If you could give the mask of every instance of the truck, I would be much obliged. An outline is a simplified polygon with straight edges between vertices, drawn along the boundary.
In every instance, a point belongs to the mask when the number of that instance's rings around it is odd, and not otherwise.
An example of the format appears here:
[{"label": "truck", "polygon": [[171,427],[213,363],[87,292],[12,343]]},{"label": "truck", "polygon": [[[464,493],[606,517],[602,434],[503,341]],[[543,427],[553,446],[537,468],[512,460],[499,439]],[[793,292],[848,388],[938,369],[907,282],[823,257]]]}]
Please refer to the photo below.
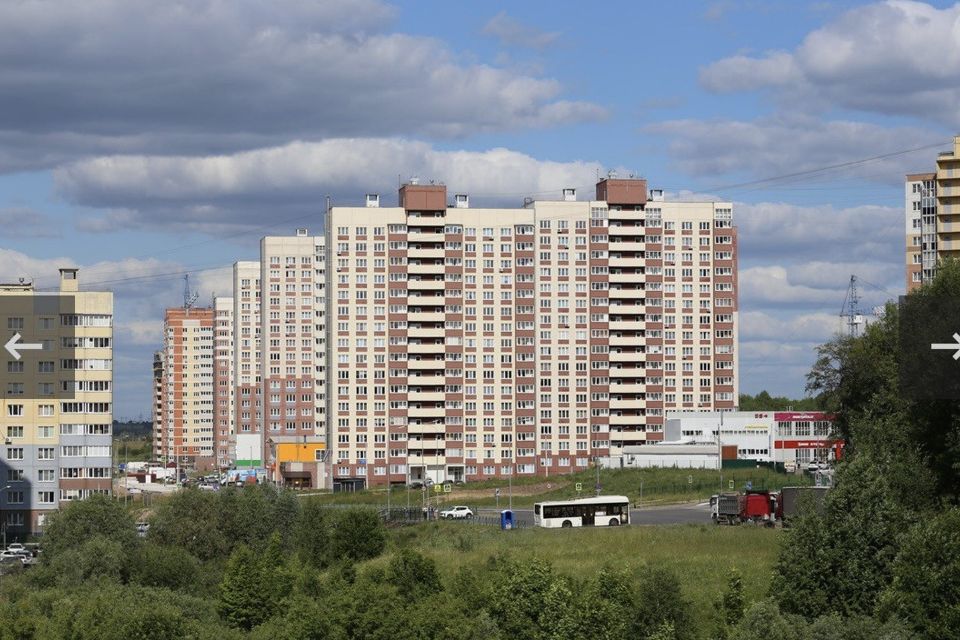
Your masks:
[{"label": "truck", "polygon": [[789,526],[789,521],[808,509],[814,510],[814,512],[822,514],[825,508],[825,500],[830,488],[826,487],[804,486],[794,486],[790,487],[783,487],[778,498],[776,516],[785,526]]},{"label": "truck", "polygon": [[713,519],[718,524],[736,525],[747,522],[771,526],[775,523],[777,510],[777,496],[768,491],[757,491],[749,490],[744,493],[725,493],[713,496],[711,502]]}]

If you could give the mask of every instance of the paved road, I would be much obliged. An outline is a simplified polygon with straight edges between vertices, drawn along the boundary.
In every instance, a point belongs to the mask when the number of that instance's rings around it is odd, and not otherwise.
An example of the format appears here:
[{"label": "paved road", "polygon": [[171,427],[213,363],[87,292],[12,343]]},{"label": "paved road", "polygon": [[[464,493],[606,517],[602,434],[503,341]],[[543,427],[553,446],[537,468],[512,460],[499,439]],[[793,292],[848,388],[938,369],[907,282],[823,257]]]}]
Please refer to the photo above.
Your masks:
[{"label": "paved road", "polygon": [[[686,504],[651,507],[631,510],[631,524],[636,525],[702,524],[708,524],[712,523],[709,506],[706,502],[702,504]],[[515,519],[524,526],[533,526],[533,510],[529,508],[516,508],[514,511]],[[485,516],[495,516],[498,512],[494,509],[480,509],[480,513]]]}]

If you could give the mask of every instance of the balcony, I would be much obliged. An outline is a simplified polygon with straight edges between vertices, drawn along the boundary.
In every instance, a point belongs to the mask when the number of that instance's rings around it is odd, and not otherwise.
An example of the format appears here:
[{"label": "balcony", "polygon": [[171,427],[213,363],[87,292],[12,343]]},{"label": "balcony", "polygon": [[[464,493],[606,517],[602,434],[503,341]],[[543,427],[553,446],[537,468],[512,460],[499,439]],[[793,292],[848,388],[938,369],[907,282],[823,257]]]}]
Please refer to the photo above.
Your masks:
[{"label": "balcony", "polygon": [[630,347],[640,346],[645,344],[645,337],[637,336],[610,336],[608,340],[610,346],[632,346]]},{"label": "balcony", "polygon": [[612,351],[608,354],[610,362],[640,362],[646,360],[646,354],[638,352],[619,352]]},{"label": "balcony", "polygon": [[643,267],[645,263],[645,259],[641,257],[631,257],[627,258],[617,257],[612,257],[608,259],[609,267],[614,268]]},{"label": "balcony", "polygon": [[[425,449],[430,450],[438,448],[436,443],[438,441],[436,437],[428,438],[418,438],[413,436],[430,434],[429,435],[436,436],[444,433],[445,427],[442,420],[438,422],[432,421],[419,424],[409,423],[407,429],[411,435],[408,441],[408,449],[419,450]],[[440,438],[439,443],[440,450],[444,447],[444,441]]]},{"label": "balcony", "polygon": [[441,227],[445,225],[446,219],[444,215],[438,216],[429,216],[407,215],[407,224],[408,228],[421,227]]},{"label": "balcony", "polygon": [[408,391],[407,397],[409,401],[442,402],[445,400],[445,392],[425,391]]},{"label": "balcony", "polygon": [[409,291],[420,290],[443,290],[445,287],[445,282],[442,280],[408,280],[407,287]]},{"label": "balcony", "polygon": [[646,385],[640,384],[615,384],[612,380],[609,389],[611,394],[617,394],[642,393],[646,393]]},{"label": "balcony", "polygon": [[442,312],[408,312],[408,321],[412,323],[419,322],[443,322],[445,319],[445,314]]},{"label": "balcony", "polygon": [[609,283],[636,283],[644,278],[644,274],[640,273],[610,273],[608,277]]},{"label": "balcony", "polygon": [[647,292],[643,289],[610,288],[609,291],[609,298],[614,299],[642,299],[646,297]]},{"label": "balcony", "polygon": [[641,315],[646,313],[645,305],[635,305],[621,304],[617,305],[611,304],[607,312],[612,315]]},{"label": "balcony", "polygon": [[445,376],[422,375],[420,376],[408,376],[407,381],[408,385],[413,386],[439,386],[445,384]]},{"label": "balcony", "polygon": [[416,248],[408,247],[407,254],[408,258],[413,259],[440,258],[445,258],[445,250],[442,248]]},{"label": "balcony", "polygon": [[609,401],[610,409],[629,409],[633,410],[645,408],[645,400],[633,398],[629,399],[612,399]]},{"label": "balcony", "polygon": [[646,212],[642,211],[638,211],[618,210],[610,209],[607,216],[612,220],[640,220],[646,218]]},{"label": "balcony", "polygon": [[633,251],[640,252],[645,250],[645,243],[611,240],[609,243],[609,251]]},{"label": "balcony", "polygon": [[445,361],[442,359],[422,359],[418,360],[411,357],[408,361],[407,366],[408,370],[441,370],[445,369]]},{"label": "balcony", "polygon": [[[416,408],[410,407],[407,411],[408,417],[415,418],[441,418],[445,416],[445,408],[441,406],[442,407],[422,407]],[[441,429],[445,427],[443,425],[439,425]],[[408,433],[411,425],[408,424]]]},{"label": "balcony", "polygon": [[408,232],[407,239],[409,243],[418,242],[443,243],[445,239],[445,235],[442,233],[420,232]]},{"label": "balcony", "polygon": [[615,434],[611,433],[611,441],[616,440],[616,441],[625,445],[644,444],[647,442],[647,435],[645,431],[636,431],[632,432],[622,432]]},{"label": "balcony", "polygon": [[610,331],[615,331],[644,330],[646,327],[646,323],[639,321],[609,320],[609,327]]},{"label": "balcony", "polygon": [[432,295],[408,295],[407,302],[408,306],[443,306],[445,303],[445,297],[441,295],[440,296]]},{"label": "balcony", "polygon": [[445,344],[423,343],[418,344],[416,343],[409,343],[407,346],[408,353],[415,354],[441,354],[445,353]]},{"label": "balcony", "polygon": [[410,274],[441,274],[445,272],[445,266],[442,262],[421,264],[407,264],[407,272]]},{"label": "balcony", "polygon": [[642,226],[622,226],[610,225],[608,228],[608,232],[609,236],[629,236],[633,237],[646,235],[646,228]]},{"label": "balcony", "polygon": [[443,338],[445,334],[444,328],[426,327],[420,328],[408,328],[407,333],[408,337],[413,338]]},{"label": "balcony", "polygon": [[623,367],[621,368],[609,368],[609,375],[611,380],[615,378],[641,378],[646,376],[646,369],[639,367]]},{"label": "balcony", "polygon": [[[625,415],[621,416],[613,415],[609,415],[609,424],[613,425],[628,426],[637,426],[645,424],[646,417],[642,415]],[[615,434],[611,431],[611,439],[618,439],[619,434]]]}]

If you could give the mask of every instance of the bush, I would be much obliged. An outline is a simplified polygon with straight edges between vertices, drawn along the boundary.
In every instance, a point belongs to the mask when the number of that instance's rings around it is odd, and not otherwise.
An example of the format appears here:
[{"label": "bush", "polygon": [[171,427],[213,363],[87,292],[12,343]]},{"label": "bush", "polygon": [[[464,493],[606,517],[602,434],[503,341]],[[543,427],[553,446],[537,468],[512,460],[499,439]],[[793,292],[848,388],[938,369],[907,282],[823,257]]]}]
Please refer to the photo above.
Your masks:
[{"label": "bush", "polygon": [[386,543],[386,530],[377,513],[373,510],[361,508],[352,508],[337,512],[329,520],[329,533],[328,558],[332,561],[342,560],[361,561],[379,556],[384,550]]}]

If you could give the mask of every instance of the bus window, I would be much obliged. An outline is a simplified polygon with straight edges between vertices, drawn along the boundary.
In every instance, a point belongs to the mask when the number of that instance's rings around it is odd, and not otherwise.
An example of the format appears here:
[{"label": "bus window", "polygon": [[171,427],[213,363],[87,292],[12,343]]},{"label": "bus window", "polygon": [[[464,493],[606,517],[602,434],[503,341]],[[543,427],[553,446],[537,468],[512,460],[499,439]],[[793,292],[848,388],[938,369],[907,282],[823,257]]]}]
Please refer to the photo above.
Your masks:
[{"label": "bus window", "polygon": [[536,504],[534,508],[535,515],[538,515],[538,517],[541,513],[541,506],[540,504]]}]

